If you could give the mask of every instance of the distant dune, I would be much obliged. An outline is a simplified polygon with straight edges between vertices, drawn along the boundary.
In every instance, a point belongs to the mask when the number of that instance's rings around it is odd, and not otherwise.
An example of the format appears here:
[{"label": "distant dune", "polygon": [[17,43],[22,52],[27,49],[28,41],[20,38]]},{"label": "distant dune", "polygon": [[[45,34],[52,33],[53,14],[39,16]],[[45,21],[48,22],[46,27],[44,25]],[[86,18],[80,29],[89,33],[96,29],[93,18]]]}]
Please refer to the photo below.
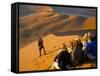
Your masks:
[{"label": "distant dune", "polygon": [[45,36],[52,33],[59,32],[63,32],[79,30],[95,30],[96,28],[96,18],[94,17],[90,17],[78,16],[66,15],[52,11],[51,10],[51,9],[47,11],[46,12],[46,8],[44,12],[42,11],[41,13],[39,12],[31,14],[27,16],[22,16],[19,18],[20,24],[20,47],[24,47],[25,46],[29,43],[37,39],[37,36],[43,34],[41,35]]}]

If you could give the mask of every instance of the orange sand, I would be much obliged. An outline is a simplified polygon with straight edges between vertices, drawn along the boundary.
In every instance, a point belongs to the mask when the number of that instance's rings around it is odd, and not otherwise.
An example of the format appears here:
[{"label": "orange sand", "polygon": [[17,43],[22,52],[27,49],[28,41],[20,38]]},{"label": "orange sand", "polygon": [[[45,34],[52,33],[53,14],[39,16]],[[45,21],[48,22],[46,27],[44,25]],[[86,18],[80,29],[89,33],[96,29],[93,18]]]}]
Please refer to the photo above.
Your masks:
[{"label": "orange sand", "polygon": [[48,68],[49,67],[50,67],[53,62],[53,60],[57,53],[58,49],[62,43],[69,43],[67,42],[77,37],[77,35],[69,36],[59,36],[49,35],[43,38],[44,42],[44,44],[46,51],[47,55],[43,55],[43,51],[42,54],[42,55],[43,56],[39,57],[39,52],[38,48],[37,43],[36,41],[23,48],[20,49],[19,56],[19,62],[20,66],[19,64],[19,70],[22,71],[27,71],[42,70],[47,70]]}]

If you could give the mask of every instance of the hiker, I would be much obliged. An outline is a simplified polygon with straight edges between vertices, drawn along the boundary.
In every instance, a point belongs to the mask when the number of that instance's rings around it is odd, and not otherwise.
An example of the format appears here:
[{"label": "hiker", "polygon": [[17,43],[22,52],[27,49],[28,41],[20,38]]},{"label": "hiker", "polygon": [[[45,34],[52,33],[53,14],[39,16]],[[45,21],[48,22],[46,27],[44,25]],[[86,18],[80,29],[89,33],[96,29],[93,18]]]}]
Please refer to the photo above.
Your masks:
[{"label": "hiker", "polygon": [[44,54],[46,55],[46,51],[43,44],[44,43],[42,38],[39,36],[38,39],[38,44],[40,56],[41,56],[41,50],[44,50]]},{"label": "hiker", "polygon": [[82,47],[83,51],[86,49],[87,43],[91,43],[91,38],[94,39],[95,37],[95,35],[89,32],[87,33],[85,33],[83,37],[84,41],[83,39],[83,49]]},{"label": "hiker", "polygon": [[96,49],[97,45],[96,40],[96,35],[91,34],[93,33],[88,33],[88,38],[89,36],[88,41],[85,45],[84,53],[85,57],[85,59],[94,60],[96,59],[96,54],[97,56],[96,52],[97,54],[97,47]]},{"label": "hiker", "polygon": [[84,59],[84,52],[82,50],[83,45],[82,44],[80,39],[78,39],[73,43],[75,44],[72,52],[71,53],[72,60],[73,66],[79,65],[79,64],[83,63]]},{"label": "hiker", "polygon": [[71,62],[71,58],[70,53],[69,54],[65,44],[62,44],[62,47],[59,51],[57,55],[54,60],[54,62],[51,68],[54,68],[59,70],[60,69],[61,70],[70,69]]}]

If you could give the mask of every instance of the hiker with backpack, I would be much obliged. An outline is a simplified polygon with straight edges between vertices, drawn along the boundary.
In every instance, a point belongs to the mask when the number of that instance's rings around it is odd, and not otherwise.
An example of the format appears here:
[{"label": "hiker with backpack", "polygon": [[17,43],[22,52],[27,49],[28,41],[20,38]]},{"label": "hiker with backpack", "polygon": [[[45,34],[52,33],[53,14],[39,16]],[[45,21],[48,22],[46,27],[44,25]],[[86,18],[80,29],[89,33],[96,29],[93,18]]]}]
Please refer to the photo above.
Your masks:
[{"label": "hiker with backpack", "polygon": [[70,69],[71,62],[71,58],[70,54],[67,49],[65,44],[62,44],[62,46],[57,55],[54,59],[54,64],[53,62],[52,68],[63,70],[68,69]]},{"label": "hiker with backpack", "polygon": [[83,45],[84,44],[82,44],[80,39],[77,39],[77,41],[76,39],[74,43],[75,45],[72,52],[71,51],[71,55],[73,66],[79,65],[83,63],[84,61],[84,53],[82,49]]}]

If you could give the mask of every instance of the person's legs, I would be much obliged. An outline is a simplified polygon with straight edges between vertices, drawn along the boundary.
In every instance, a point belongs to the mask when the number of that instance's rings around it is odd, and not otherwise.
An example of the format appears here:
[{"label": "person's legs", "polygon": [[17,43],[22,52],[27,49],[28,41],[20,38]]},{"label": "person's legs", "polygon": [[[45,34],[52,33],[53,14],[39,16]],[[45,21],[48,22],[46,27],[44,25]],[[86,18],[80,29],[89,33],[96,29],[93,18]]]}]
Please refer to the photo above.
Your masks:
[{"label": "person's legs", "polygon": [[46,56],[46,52],[44,48],[44,53]]},{"label": "person's legs", "polygon": [[41,57],[41,49],[43,48],[39,48],[39,51]]},{"label": "person's legs", "polygon": [[44,54],[46,55],[46,51],[43,45]]}]

